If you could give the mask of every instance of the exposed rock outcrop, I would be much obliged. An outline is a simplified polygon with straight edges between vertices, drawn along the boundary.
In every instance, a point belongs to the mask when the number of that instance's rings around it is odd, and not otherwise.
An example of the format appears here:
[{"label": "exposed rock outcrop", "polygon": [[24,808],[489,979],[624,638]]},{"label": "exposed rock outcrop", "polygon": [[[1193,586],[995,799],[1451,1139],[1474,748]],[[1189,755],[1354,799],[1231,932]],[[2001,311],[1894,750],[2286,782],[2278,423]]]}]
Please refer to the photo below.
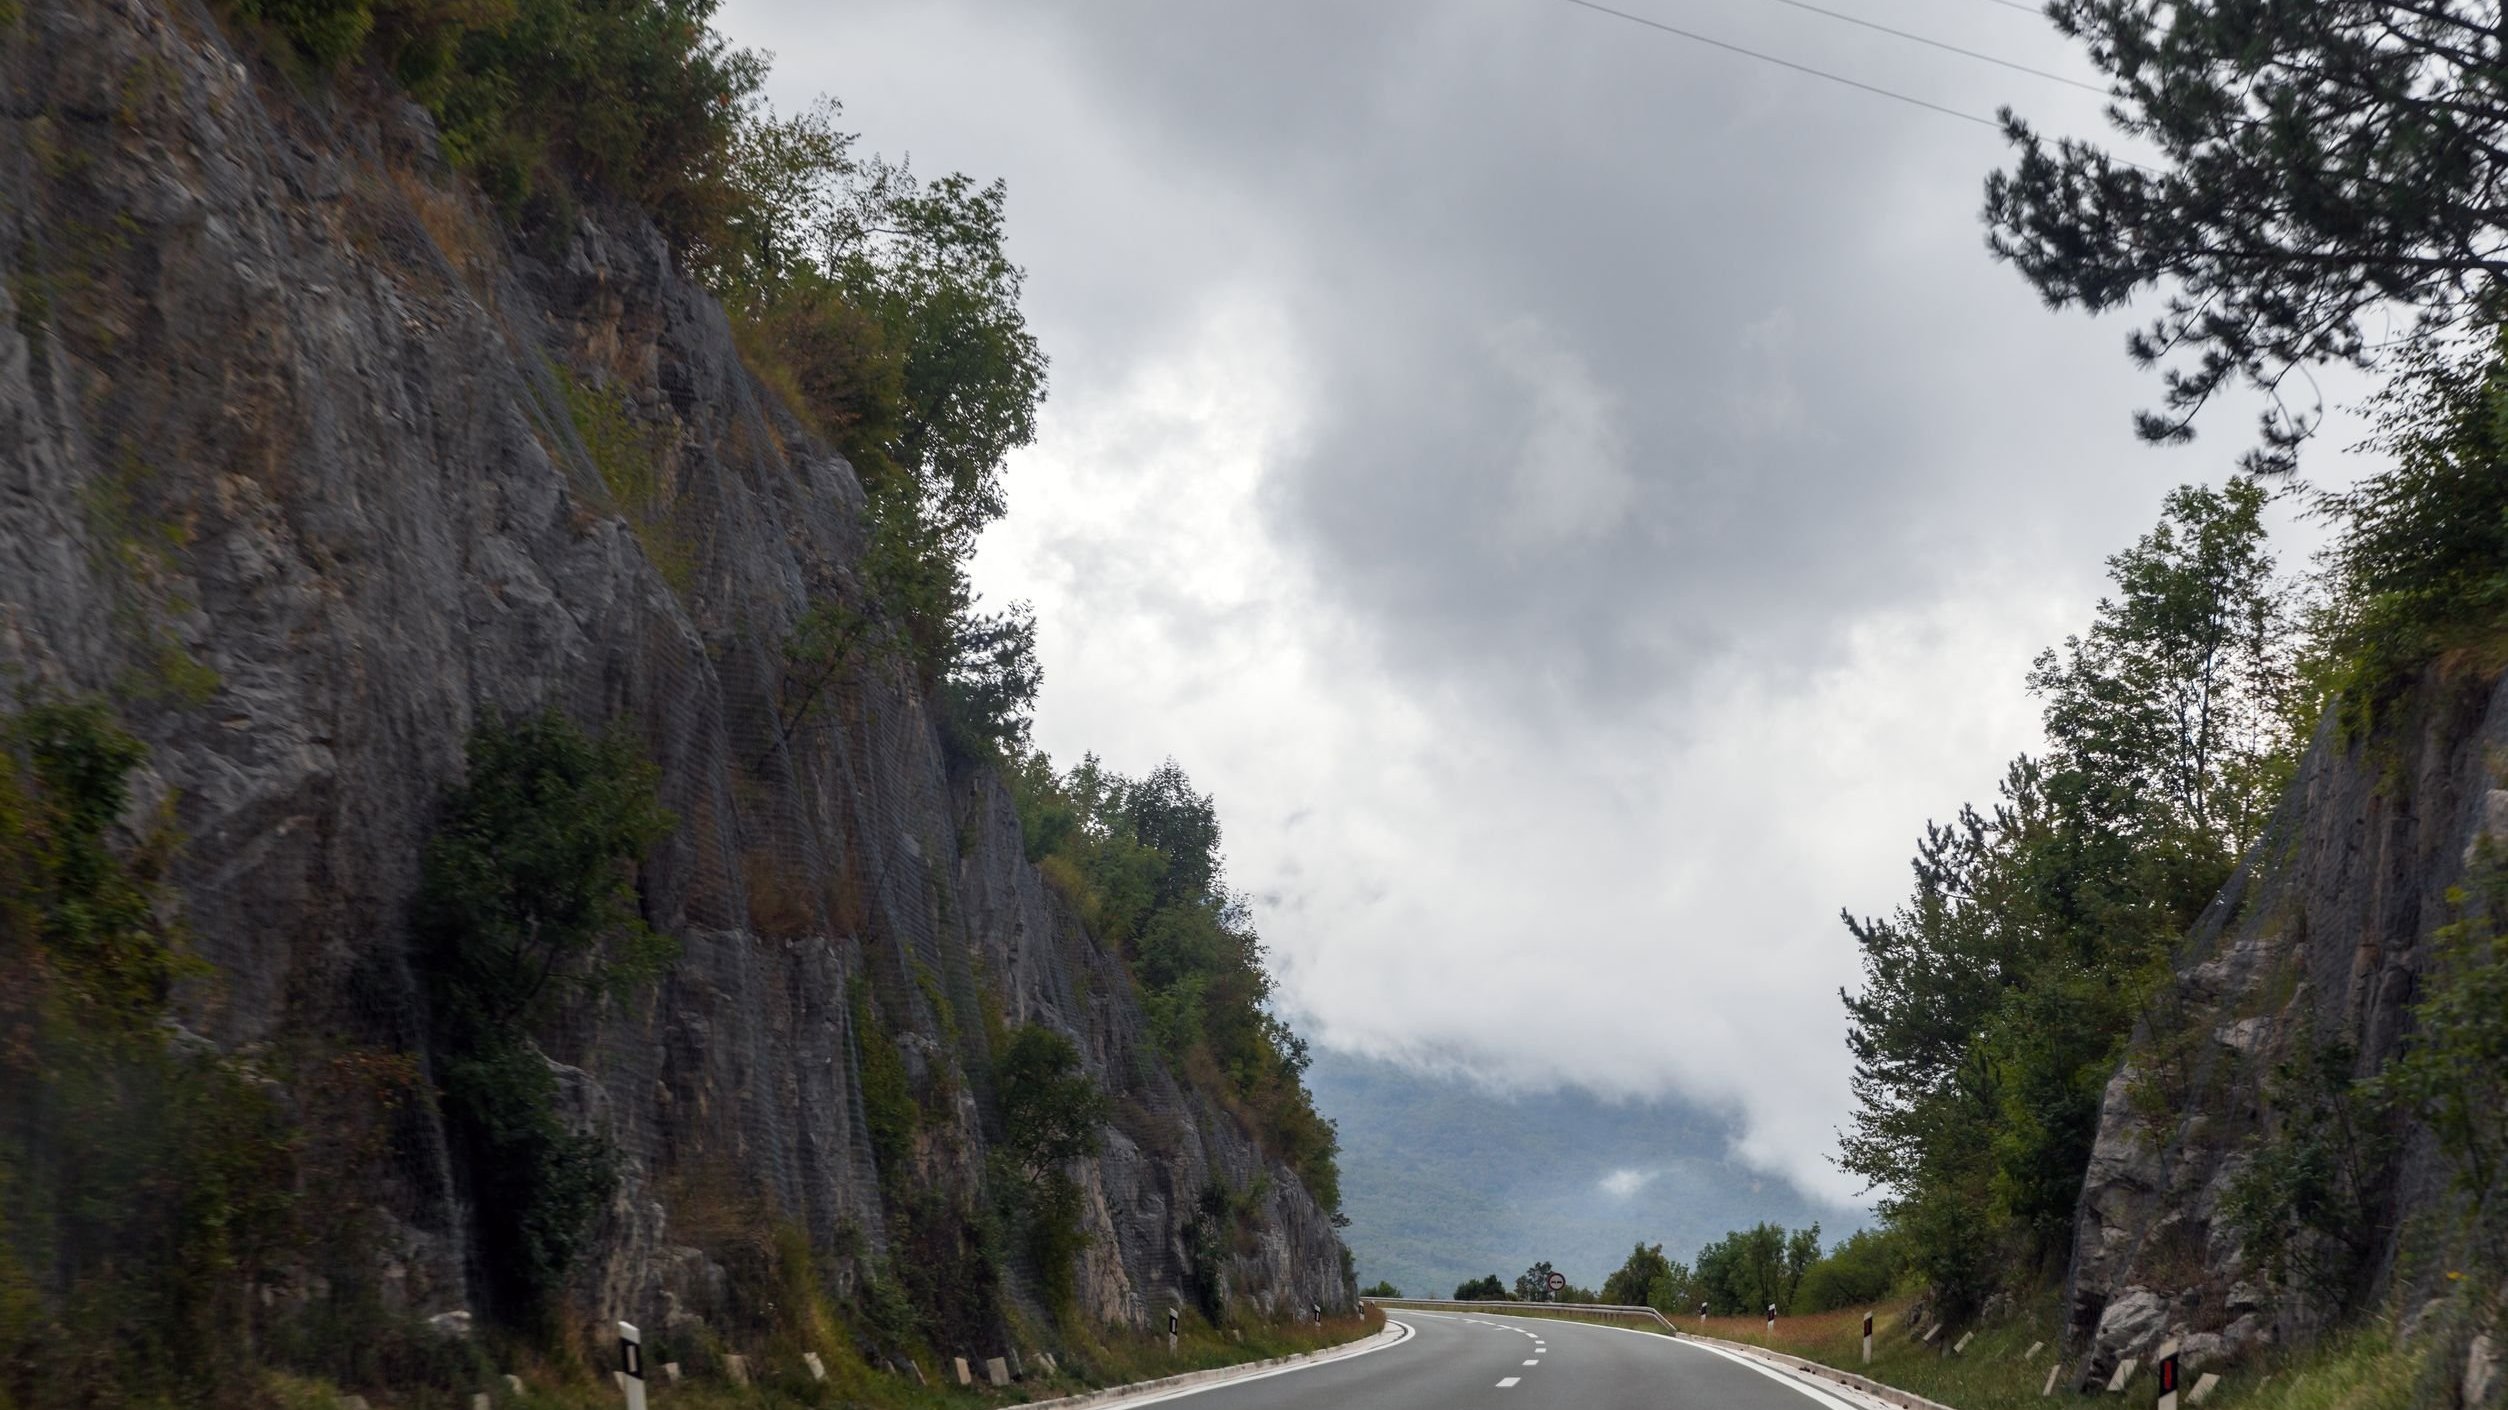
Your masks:
[{"label": "exposed rock outcrop", "polygon": [[2404,1128],[2361,1185],[2363,1250],[2344,1287],[2270,1278],[2224,1211],[2238,1178],[2283,1118],[2269,1110],[2277,1071],[2313,1047],[2353,1053],[2352,1077],[2373,1075],[2404,1050],[2434,931],[2454,914],[2447,893],[2464,879],[2481,837],[2508,841],[2508,683],[2433,669],[2365,739],[2347,739],[2330,720],[2317,737],[2277,818],[2193,933],[2171,986],[2157,998],[2107,1089],[2079,1214],[2067,1293],[2077,1383],[2102,1382],[2116,1362],[2176,1339],[2188,1369],[2323,1329],[2350,1299],[2386,1297],[2398,1281],[2432,1276],[2399,1255],[2447,1201],[2448,1174],[2426,1131]]},{"label": "exposed rock outcrop", "polygon": [[[865,1127],[856,1014],[873,1014],[927,1107],[906,1185],[967,1197],[982,1167],[986,1013],[1069,1033],[1120,1112],[1106,1151],[1086,1172],[1083,1304],[1100,1319],[1143,1323],[1186,1293],[1188,1220],[1206,1184],[1259,1193],[1229,1257],[1235,1293],[1264,1310],[1350,1301],[1344,1258],[1326,1215],[1214,1100],[1178,1083],[1150,1049],[1127,975],[1026,859],[1014,808],[995,777],[950,765],[922,695],[899,669],[870,663],[842,682],[833,707],[788,731],[776,682],[783,636],[814,598],[860,601],[861,487],[744,369],[724,316],[635,212],[593,207],[511,237],[446,168],[425,115],[383,94],[323,94],[255,64],[193,0],[28,0],[0,36],[0,665],[18,686],[113,695],[150,750],[143,804],[170,798],[184,843],[178,886],[190,935],[217,975],[191,996],[192,1025],[229,1048],[334,1037],[381,1049],[424,1049],[405,923],[423,847],[475,719],[555,703],[585,722],[620,722],[658,763],[678,826],[639,878],[647,917],[684,948],[668,979],[547,1039],[571,1119],[613,1136],[626,1176],[574,1291],[578,1314],[672,1326],[720,1305],[727,1232],[787,1220],[839,1267],[904,1249]],[[398,1232],[383,1269],[390,1295],[418,1317],[472,1306],[460,1209],[439,1136],[420,1118],[373,1192]]]}]

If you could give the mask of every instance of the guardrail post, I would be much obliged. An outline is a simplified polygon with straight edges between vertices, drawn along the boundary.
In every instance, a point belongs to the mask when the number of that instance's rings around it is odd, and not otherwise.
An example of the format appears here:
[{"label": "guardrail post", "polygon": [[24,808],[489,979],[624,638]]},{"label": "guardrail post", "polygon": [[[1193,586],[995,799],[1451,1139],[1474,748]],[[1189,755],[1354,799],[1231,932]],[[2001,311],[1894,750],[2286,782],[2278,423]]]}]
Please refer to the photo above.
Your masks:
[{"label": "guardrail post", "polygon": [[616,1324],[621,1340],[621,1386],[624,1393],[627,1410],[646,1410],[646,1400],[640,1331],[633,1323],[621,1321]]}]

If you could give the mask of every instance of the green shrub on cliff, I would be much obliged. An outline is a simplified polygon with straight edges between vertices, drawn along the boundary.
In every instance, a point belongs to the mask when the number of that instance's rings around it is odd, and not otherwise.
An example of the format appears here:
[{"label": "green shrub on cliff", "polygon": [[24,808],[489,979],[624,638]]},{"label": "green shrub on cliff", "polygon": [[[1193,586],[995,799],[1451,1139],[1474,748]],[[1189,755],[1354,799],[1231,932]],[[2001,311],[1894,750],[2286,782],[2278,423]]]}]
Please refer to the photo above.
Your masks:
[{"label": "green shrub on cliff", "polygon": [[172,983],[202,970],[187,955],[163,880],[174,842],[163,812],[132,814],[131,776],[147,753],[98,702],[35,702],[0,724],[0,1404],[155,1403],[210,1389],[232,1393],[249,1372],[253,1334],[270,1320],[253,1293],[299,1251],[298,1158],[302,1137],[267,1074],[172,1026]]},{"label": "green shrub on cliff", "polygon": [[442,1106],[477,1220],[480,1264],[499,1316],[535,1330],[614,1179],[611,1151],[597,1134],[569,1131],[557,1111],[558,1081],[531,1036],[570,1001],[613,992],[655,976],[674,954],[670,942],[647,927],[637,912],[632,867],[673,825],[655,795],[659,771],[620,733],[594,739],[553,711],[511,721],[489,720],[469,735],[467,774],[426,852],[416,924],[434,1024]]},{"label": "green shrub on cliff", "polygon": [[1081,1229],[1081,1193],[1069,1166],[1101,1151],[1109,1106],[1105,1096],[1080,1068],[1078,1052],[1064,1034],[1029,1024],[1016,1030],[995,1058],[994,1079],[1000,1115],[1000,1135],[996,1150],[1005,1168],[1000,1177],[1027,1229],[1030,1252],[1038,1266],[1045,1305],[1066,1313],[1072,1304],[1074,1263],[1087,1241]]},{"label": "green shrub on cliff", "polygon": [[1273,990],[1264,948],[1243,899],[1226,889],[1215,805],[1172,760],[1136,781],[1107,768],[1093,755],[1061,774],[1041,754],[1021,757],[1008,771],[1030,857],[1071,901],[1098,936],[1124,956],[1154,1037],[1183,1074],[1234,1110],[1273,1158],[1288,1164],[1325,1210],[1339,1220],[1338,1136],[1305,1087],[1308,1047],[1269,1007]]},{"label": "green shrub on cliff", "polygon": [[2329,563],[2334,590],[2319,649],[2330,685],[2341,693],[2345,721],[2355,733],[2365,729],[2424,663],[2453,652],[2484,673],[2508,666],[2508,331],[2483,343],[2417,354],[2378,399],[2379,431],[2372,444],[2394,458],[2391,467],[2366,476],[2345,492],[2323,496],[2317,507],[2337,528]]}]

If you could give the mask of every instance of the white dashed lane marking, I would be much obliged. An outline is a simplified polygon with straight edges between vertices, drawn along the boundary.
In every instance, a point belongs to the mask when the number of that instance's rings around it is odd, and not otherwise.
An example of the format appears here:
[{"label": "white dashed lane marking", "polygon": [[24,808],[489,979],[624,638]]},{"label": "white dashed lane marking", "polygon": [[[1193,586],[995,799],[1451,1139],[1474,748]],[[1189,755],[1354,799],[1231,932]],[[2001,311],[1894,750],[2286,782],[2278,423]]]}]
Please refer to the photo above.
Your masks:
[{"label": "white dashed lane marking", "polygon": [[1509,1388],[1518,1385],[1521,1378],[1510,1376],[1499,1380],[1496,1384],[1497,1388]]},{"label": "white dashed lane marking", "polygon": [[1522,1362],[1522,1365],[1528,1367],[1540,1365],[1538,1358],[1534,1359],[1528,1359]]}]

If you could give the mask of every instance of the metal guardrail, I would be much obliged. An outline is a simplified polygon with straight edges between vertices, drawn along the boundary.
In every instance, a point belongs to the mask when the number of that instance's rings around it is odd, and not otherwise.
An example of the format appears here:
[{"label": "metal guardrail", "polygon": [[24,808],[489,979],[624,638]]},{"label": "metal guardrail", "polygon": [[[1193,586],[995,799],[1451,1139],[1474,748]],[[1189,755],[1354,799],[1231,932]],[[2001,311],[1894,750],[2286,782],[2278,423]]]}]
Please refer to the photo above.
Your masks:
[{"label": "metal guardrail", "polygon": [[1668,1335],[1681,1335],[1674,1323],[1657,1309],[1643,1305],[1598,1304],[1409,1298],[1361,1298],[1362,1302],[1373,1303],[1381,1307],[1414,1307],[1429,1310],[1465,1310],[1516,1316],[1570,1313],[1591,1316],[1623,1317],[1632,1320],[1650,1320]]}]

